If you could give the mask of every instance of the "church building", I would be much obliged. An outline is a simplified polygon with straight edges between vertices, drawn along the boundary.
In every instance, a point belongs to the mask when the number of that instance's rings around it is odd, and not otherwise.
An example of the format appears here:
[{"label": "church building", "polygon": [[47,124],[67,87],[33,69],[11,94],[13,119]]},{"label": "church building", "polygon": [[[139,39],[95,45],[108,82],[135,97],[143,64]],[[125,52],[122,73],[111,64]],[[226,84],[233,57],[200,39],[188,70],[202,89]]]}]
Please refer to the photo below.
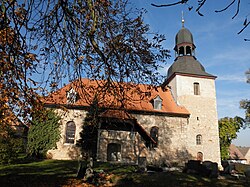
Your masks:
[{"label": "church building", "polygon": [[[219,133],[217,111],[215,82],[216,76],[207,73],[204,67],[195,57],[195,46],[192,33],[184,26],[184,20],[182,26],[176,36],[174,49],[176,54],[176,58],[173,64],[169,67],[167,76],[163,84],[156,88],[150,85],[126,83],[122,83],[123,90],[127,90],[123,105],[118,102],[119,98],[116,98],[108,92],[102,93],[98,89],[98,85],[105,84],[105,81],[97,81],[86,79],[77,80],[56,91],[45,98],[45,106],[49,108],[54,108],[57,114],[61,116],[61,139],[57,143],[57,147],[47,152],[54,159],[77,159],[80,155],[80,149],[75,145],[80,138],[80,133],[87,117],[94,102],[98,99],[98,107],[100,108],[98,116],[98,131],[96,139],[96,159],[105,162],[137,163],[142,159],[146,160],[148,164],[162,165],[172,163],[184,163],[191,159],[200,160],[202,161],[207,160],[220,163]],[[119,87],[120,83],[113,83]]]}]

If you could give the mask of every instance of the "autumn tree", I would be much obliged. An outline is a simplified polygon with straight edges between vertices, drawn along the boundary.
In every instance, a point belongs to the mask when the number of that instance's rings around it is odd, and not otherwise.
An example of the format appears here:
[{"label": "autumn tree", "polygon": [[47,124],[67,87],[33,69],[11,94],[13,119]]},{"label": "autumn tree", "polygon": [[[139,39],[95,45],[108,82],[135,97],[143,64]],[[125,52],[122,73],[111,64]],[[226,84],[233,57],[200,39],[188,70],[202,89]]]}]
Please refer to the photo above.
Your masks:
[{"label": "autumn tree", "polygon": [[[21,28],[23,23],[18,21],[24,18],[19,17],[19,12],[20,11],[16,10],[12,12],[8,9],[10,5],[11,1],[1,1],[0,7],[0,23],[1,21],[0,30],[0,117],[1,115],[0,122],[1,126],[10,124],[13,119],[11,115],[5,115],[10,111],[14,114],[18,114],[25,120],[31,111],[32,105],[36,103],[37,99],[37,95],[32,87],[33,83],[31,76],[37,64],[36,59],[36,55],[29,52],[26,45],[23,39],[18,30]],[[11,17],[14,17],[16,21],[14,26],[10,20]]]},{"label": "autumn tree", "polygon": [[49,1],[37,0],[22,1],[12,0],[3,0],[0,5],[1,7],[1,15],[0,19],[1,23],[0,33],[1,51],[0,71],[1,77],[0,87],[1,93],[1,112],[6,107],[10,108],[17,114],[21,114],[22,119],[28,119],[35,106],[41,106],[38,104],[39,98],[36,94],[43,95],[55,90],[66,82],[85,77],[96,80],[102,79],[106,79],[106,84],[101,86],[106,90],[112,88],[113,82],[128,82],[158,84],[162,77],[158,73],[158,69],[168,56],[168,50],[165,50],[161,45],[164,40],[164,36],[159,34],[152,34],[149,29],[149,25],[143,24],[143,15],[145,11],[134,9],[129,4],[127,0],[87,0],[83,1],[67,0],[53,0]]},{"label": "autumn tree", "polygon": [[[9,1],[1,1],[0,6],[0,78],[0,159],[0,163],[9,163],[16,159],[19,152],[24,150],[23,139],[17,136],[17,133],[13,125],[18,121],[18,117],[24,121],[28,120],[30,115],[37,105],[38,101],[37,95],[32,87],[33,83],[31,76],[37,64],[36,55],[30,53],[25,44],[25,42],[19,33],[22,26],[21,20],[23,19],[18,9],[12,12],[9,9],[9,4],[13,3]],[[16,21],[14,25],[10,19],[12,16]],[[23,123],[20,120],[19,125]]]},{"label": "autumn tree", "polygon": [[235,116],[237,117],[232,118],[226,117],[219,120],[219,135],[220,141],[221,159],[224,160],[225,160],[229,158],[229,147],[232,141],[232,140],[237,138],[237,132],[239,132],[239,130],[246,127],[245,123],[244,125],[244,121],[242,118]]}]

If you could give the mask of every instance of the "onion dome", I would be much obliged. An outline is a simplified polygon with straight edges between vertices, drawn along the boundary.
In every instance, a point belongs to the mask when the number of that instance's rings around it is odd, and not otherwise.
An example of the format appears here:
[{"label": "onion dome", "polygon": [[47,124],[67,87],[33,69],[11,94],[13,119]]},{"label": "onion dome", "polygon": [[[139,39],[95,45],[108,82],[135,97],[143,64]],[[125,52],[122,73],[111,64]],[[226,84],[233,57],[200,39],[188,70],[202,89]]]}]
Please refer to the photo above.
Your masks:
[{"label": "onion dome", "polygon": [[184,43],[194,44],[193,39],[192,33],[187,29],[187,28],[183,27],[181,29],[177,34],[175,38],[175,42],[177,46],[178,45]]},{"label": "onion dome", "polygon": [[174,62],[170,67],[168,70],[167,78],[164,84],[169,82],[176,74],[180,74],[188,76],[196,76],[212,78],[216,78],[216,77],[206,72],[205,69],[201,63],[196,59],[195,54],[195,47],[192,33],[186,28],[184,26],[184,19],[182,19],[182,27],[177,34],[175,38],[175,47],[174,49],[176,53],[176,58]]}]

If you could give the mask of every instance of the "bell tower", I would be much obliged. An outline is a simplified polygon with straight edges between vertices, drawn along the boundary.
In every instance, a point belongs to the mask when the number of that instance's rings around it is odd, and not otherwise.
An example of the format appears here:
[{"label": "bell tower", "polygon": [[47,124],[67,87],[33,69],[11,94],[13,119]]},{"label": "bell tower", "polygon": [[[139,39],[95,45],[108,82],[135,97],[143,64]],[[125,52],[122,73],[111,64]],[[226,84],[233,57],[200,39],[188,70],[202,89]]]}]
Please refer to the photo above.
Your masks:
[{"label": "bell tower", "polygon": [[169,67],[167,77],[163,85],[170,88],[177,104],[184,106],[191,114],[189,118],[186,143],[187,149],[193,157],[193,159],[216,161],[220,166],[220,155],[219,136],[217,112],[216,95],[215,82],[216,76],[213,75],[206,72],[202,64],[196,59],[195,54],[196,45],[195,47],[192,33],[184,26],[184,20],[182,16],[182,27],[176,35],[175,40],[175,46],[174,48],[176,57],[173,64]]},{"label": "bell tower", "polygon": [[180,56],[195,56],[195,48],[196,48],[193,41],[193,37],[190,31],[184,27],[184,22],[183,12],[182,14],[182,27],[181,29],[176,36],[175,40],[176,42],[175,49],[174,47],[175,53],[175,57]]}]

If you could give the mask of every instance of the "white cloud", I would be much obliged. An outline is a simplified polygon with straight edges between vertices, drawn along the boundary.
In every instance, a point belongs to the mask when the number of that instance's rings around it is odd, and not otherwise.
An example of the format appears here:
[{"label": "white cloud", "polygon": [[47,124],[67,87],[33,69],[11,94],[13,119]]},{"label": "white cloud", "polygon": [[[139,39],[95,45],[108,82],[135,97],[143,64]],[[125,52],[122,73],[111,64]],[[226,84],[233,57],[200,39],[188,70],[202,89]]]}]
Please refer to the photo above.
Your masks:
[{"label": "white cloud", "polygon": [[219,53],[215,53],[213,56],[206,58],[205,56],[204,59],[206,59],[206,66],[208,67],[212,67],[225,66],[225,68],[228,68],[228,66],[233,66],[237,67],[241,66],[244,68],[245,68],[249,67],[250,57],[249,48],[240,46],[232,48],[231,45],[230,47],[224,48],[219,50]]},{"label": "white cloud", "polygon": [[240,105],[239,103],[241,100],[249,97],[249,89],[246,87],[244,87],[240,90],[236,88],[235,90],[233,86],[231,88],[225,89],[217,89],[217,105],[219,117],[220,118],[228,116],[229,117],[239,116],[244,117],[244,110],[242,109],[240,109]]},{"label": "white cloud", "polygon": [[244,110],[243,110],[239,108],[240,104],[239,103],[241,99],[236,97],[237,98],[228,97],[226,98],[217,98],[217,100],[218,114],[219,118],[228,117],[232,117],[239,116],[244,117]]},{"label": "white cloud", "polygon": [[213,57],[214,60],[224,61],[225,62],[230,61],[234,61],[234,63],[238,64],[238,62],[245,61],[249,61],[250,59],[250,57],[249,48],[237,47],[239,48],[233,47],[235,48],[230,47],[228,48],[226,48],[218,54]]},{"label": "white cloud", "polygon": [[219,81],[226,81],[241,82],[246,82],[246,77],[242,75],[219,75],[217,79]]},{"label": "white cloud", "polygon": [[236,90],[234,86],[233,88],[233,86],[229,88],[229,87],[225,89],[226,88],[222,89],[223,88],[219,89],[217,87],[217,95],[222,98],[227,98],[227,97],[232,100],[240,100],[249,96],[249,89],[247,87],[248,85],[245,86],[240,89],[242,90],[237,89]]},{"label": "white cloud", "polygon": [[244,20],[244,18],[237,17],[236,19],[230,20],[232,19],[227,19],[227,21],[222,21],[221,19],[217,19],[217,17],[212,17],[214,18],[208,18],[204,21],[206,21],[206,24],[201,25],[197,25],[197,27],[195,29],[198,35],[199,34],[208,35],[212,33],[217,34],[219,32],[225,32],[229,30],[230,30],[231,33],[234,28],[237,29],[237,25],[240,24],[241,24],[242,20]]}]

